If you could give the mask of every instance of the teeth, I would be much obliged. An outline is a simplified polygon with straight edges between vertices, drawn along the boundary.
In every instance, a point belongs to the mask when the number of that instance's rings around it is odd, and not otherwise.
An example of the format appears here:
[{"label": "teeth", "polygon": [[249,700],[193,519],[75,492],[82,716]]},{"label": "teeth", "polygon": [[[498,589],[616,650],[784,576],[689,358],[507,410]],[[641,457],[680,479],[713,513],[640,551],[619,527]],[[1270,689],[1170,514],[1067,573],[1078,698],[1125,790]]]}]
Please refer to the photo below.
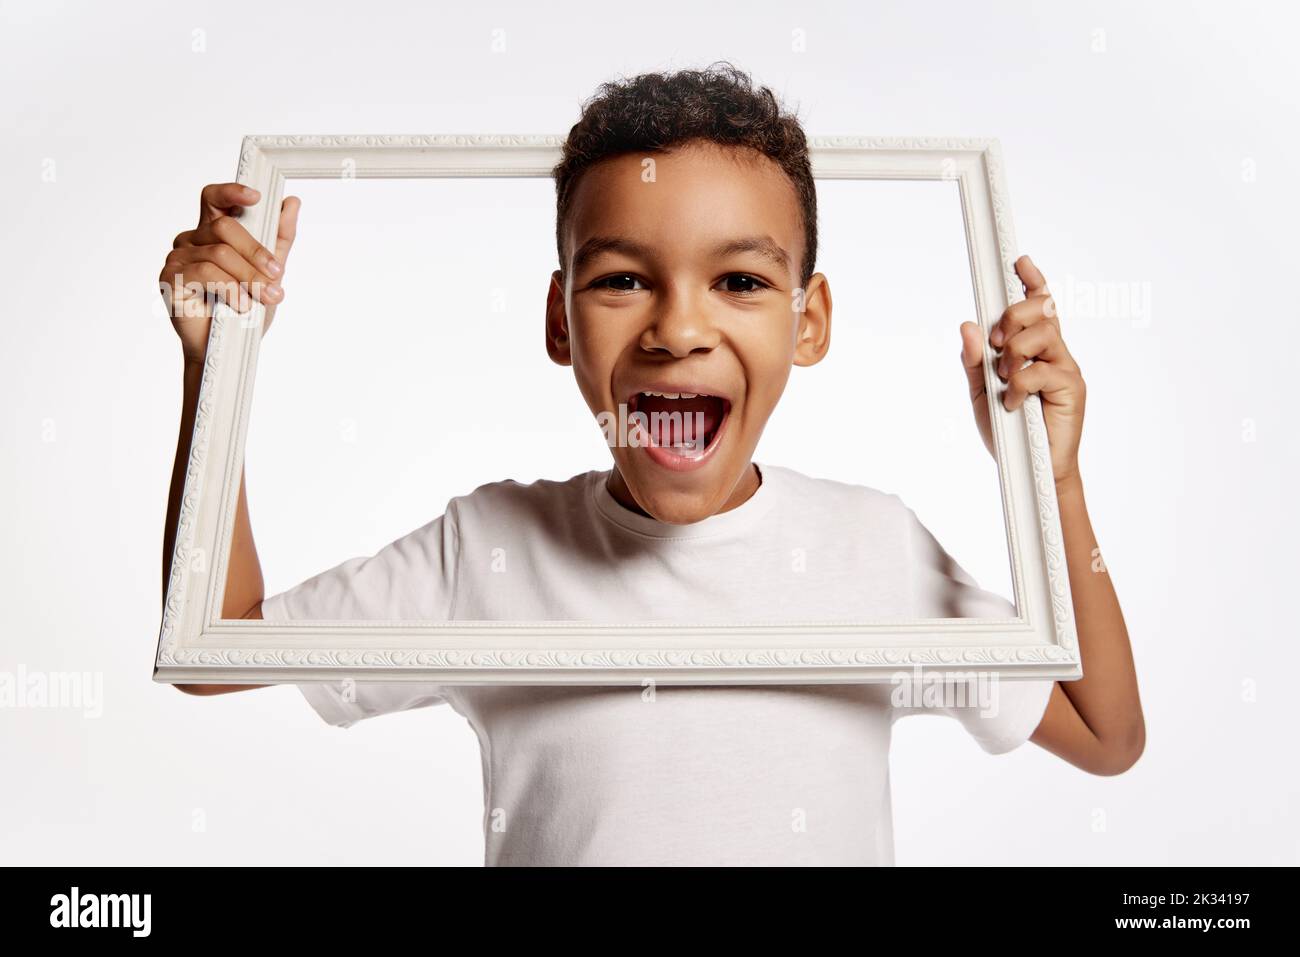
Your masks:
[{"label": "teeth", "polygon": [[704,394],[683,392],[679,393],[669,392],[671,393],[648,391],[643,391],[640,395],[647,396],[653,396],[662,397],[670,399],[692,399]]}]

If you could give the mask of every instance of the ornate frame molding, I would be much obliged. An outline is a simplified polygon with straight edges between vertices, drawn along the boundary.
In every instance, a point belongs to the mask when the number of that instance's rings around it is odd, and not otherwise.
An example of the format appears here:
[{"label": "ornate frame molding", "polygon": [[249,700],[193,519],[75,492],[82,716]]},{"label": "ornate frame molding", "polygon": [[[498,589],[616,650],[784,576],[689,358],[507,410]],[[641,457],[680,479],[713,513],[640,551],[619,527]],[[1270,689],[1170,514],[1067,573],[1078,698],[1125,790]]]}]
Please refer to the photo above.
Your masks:
[{"label": "ornate frame molding", "polygon": [[[914,667],[998,674],[1003,677],[1070,680],[1083,676],[1044,420],[1036,395],[1014,414],[1002,408],[992,350],[986,350],[985,374],[1019,618],[1012,619],[936,619],[870,622],[740,623],[724,626],[647,623],[535,622],[417,622],[235,621],[218,619],[264,311],[258,303],[247,318],[219,305],[212,322],[153,676],[163,682],[290,683],[318,680],[398,678],[464,684],[619,684],[655,680],[670,683],[774,683],[887,681]],[[261,190],[262,200],[244,214],[249,231],[270,245],[286,177],[336,178],[345,167],[358,177],[550,176],[563,137],[527,135],[290,135],[246,137],[240,149],[237,180]],[[1024,297],[1013,266],[1016,247],[1000,148],[996,139],[828,136],[810,138],[818,178],[952,179],[959,183],[980,324],[986,330],[1008,305]]]}]

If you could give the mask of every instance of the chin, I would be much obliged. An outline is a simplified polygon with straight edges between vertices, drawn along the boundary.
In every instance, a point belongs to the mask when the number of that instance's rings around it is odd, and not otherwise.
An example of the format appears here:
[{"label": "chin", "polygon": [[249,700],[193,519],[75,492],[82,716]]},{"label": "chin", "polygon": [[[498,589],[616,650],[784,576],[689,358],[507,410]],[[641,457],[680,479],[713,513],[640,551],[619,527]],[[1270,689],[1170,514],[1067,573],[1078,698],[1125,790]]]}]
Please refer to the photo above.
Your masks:
[{"label": "chin", "polygon": [[715,514],[721,503],[715,504],[713,491],[697,493],[677,493],[667,490],[656,490],[647,495],[628,484],[633,490],[633,495],[644,510],[657,520],[664,523],[678,525],[692,524],[703,520]]},{"label": "chin", "polygon": [[719,459],[711,462],[707,468],[682,472],[665,469],[644,459],[636,461],[637,457],[645,457],[645,450],[629,449],[632,462],[617,462],[626,486],[641,509],[660,522],[682,525],[701,521],[715,514],[725,506],[737,482],[744,473],[744,468]]}]

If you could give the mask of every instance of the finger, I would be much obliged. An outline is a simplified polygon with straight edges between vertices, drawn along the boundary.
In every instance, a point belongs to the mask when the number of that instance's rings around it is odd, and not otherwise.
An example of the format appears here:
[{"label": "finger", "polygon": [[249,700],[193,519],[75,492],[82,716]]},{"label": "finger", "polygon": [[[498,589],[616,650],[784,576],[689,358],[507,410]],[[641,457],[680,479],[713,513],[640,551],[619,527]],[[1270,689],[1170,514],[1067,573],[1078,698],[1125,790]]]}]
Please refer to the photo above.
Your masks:
[{"label": "finger", "polygon": [[962,340],[961,360],[966,373],[972,401],[985,391],[983,364],[983,345],[980,327],[974,322],[962,322],[960,329]]},{"label": "finger", "polygon": [[185,271],[183,293],[185,298],[197,300],[201,298],[213,297],[224,302],[237,312],[245,313],[251,306],[247,291],[238,280],[212,261],[201,261],[190,265]]},{"label": "finger", "polygon": [[265,303],[279,303],[283,298],[283,290],[276,282],[256,269],[232,247],[222,244],[187,247],[174,251],[171,258],[180,268],[186,282],[194,278],[195,267],[203,263],[213,264],[220,268],[224,275],[244,284],[245,291],[258,301]]},{"label": "finger", "polygon": [[290,196],[285,199],[282,206],[276,242],[275,255],[280,264],[286,263],[291,248],[296,237],[299,210],[301,206],[300,197]]},{"label": "finger", "polygon": [[1022,330],[1036,323],[1045,322],[1059,327],[1054,301],[1050,295],[1046,297],[1039,296],[1022,300],[1009,306],[999,318],[990,333],[990,343],[996,348],[1001,348],[1003,344]]},{"label": "finger", "polygon": [[1058,329],[1050,323],[1040,322],[1021,331],[1009,340],[1003,349],[996,367],[997,373],[1003,380],[1029,360],[1052,362],[1069,371],[1077,372],[1078,368],[1065,345]]},{"label": "finger", "polygon": [[187,233],[183,233],[176,239],[181,244],[178,248],[225,244],[231,247],[272,282],[277,281],[283,274],[283,266],[270,251],[256,240],[239,221],[231,217],[222,217]]},{"label": "finger", "polygon": [[1010,411],[1018,409],[1029,394],[1038,394],[1046,401],[1051,402],[1055,397],[1062,403],[1071,391],[1078,389],[1078,375],[1047,362],[1035,362],[1010,376],[1003,398],[1005,407]]},{"label": "finger", "polygon": [[[198,279],[188,279],[184,273],[184,266],[169,256],[159,276],[159,289],[165,301],[169,303],[173,318],[204,318],[207,314],[205,306],[206,301],[202,284]],[[242,313],[245,308],[238,308]]]},{"label": "finger", "polygon": [[1015,266],[1016,271],[1023,284],[1026,298],[1037,296],[1049,295],[1046,278],[1034,263],[1028,255],[1023,255],[1016,261]]},{"label": "finger", "polygon": [[260,198],[260,192],[250,187],[237,183],[208,184],[201,190],[199,224],[201,226],[218,218],[238,211],[240,207],[255,205]]}]

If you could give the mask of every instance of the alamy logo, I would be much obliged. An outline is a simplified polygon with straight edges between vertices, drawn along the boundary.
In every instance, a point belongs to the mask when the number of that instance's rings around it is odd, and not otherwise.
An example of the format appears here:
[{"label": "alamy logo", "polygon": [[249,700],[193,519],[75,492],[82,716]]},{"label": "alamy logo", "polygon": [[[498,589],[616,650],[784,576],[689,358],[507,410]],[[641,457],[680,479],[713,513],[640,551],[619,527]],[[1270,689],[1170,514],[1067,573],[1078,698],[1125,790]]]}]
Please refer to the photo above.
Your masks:
[{"label": "alamy logo", "polygon": [[891,702],[895,707],[944,709],[957,708],[978,708],[981,717],[991,717],[998,714],[998,675],[994,673],[925,670],[921,665],[914,665],[911,672],[900,671],[891,676]]},{"label": "alamy logo", "polygon": [[103,672],[49,672],[37,670],[29,671],[24,663],[19,663],[16,672],[0,671],[0,709],[13,708],[36,708],[79,709],[86,718],[100,718],[103,712]]},{"label": "alamy logo", "polygon": [[151,925],[151,894],[81,894],[78,887],[74,886],[69,894],[57,894],[51,898],[50,925],[56,928],[131,928],[134,937],[149,937]]}]

